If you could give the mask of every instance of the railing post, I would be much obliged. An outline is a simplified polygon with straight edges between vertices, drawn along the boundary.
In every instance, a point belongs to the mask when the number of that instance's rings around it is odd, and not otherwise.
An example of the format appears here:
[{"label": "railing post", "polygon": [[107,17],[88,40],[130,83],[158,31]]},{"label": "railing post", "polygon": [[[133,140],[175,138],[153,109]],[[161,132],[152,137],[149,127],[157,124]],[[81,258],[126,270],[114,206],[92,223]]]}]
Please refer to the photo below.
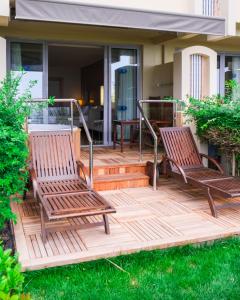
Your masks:
[{"label": "railing post", "polygon": [[79,114],[79,119],[80,123],[82,121],[83,126],[89,143],[89,173],[91,188],[93,188],[93,142],[87,125],[83,114],[82,111],[81,107],[77,101],[78,100],[74,100],[75,103],[77,107]]},{"label": "railing post", "polygon": [[158,139],[156,134],[150,122],[146,116],[143,110],[143,104],[146,103],[172,103],[173,105],[173,125],[177,124],[176,123],[176,112],[177,108],[176,105],[176,101],[172,100],[140,100],[138,101],[137,102],[137,106],[139,110],[139,114],[140,118],[139,123],[139,133],[140,131],[139,138],[139,144],[140,160],[142,160],[142,121],[144,121],[149,129],[152,136],[154,140],[154,152],[153,173],[153,189],[157,191],[157,173],[158,153]]},{"label": "railing post", "polygon": [[145,115],[143,109],[143,103],[149,102],[149,100],[141,100],[137,102],[137,104],[140,114],[140,124],[139,122],[140,127],[139,131],[140,131],[139,147],[140,153],[140,160],[142,157],[142,136],[141,138],[142,132],[142,119],[144,120],[152,135],[154,140],[154,158],[153,177],[153,189],[156,190],[157,190],[157,160],[158,156],[157,141],[157,136],[151,124],[148,119]]},{"label": "railing post", "polygon": [[142,118],[143,118],[141,110],[138,111],[140,111],[139,118],[139,157],[141,163],[142,161]]},{"label": "railing post", "polygon": [[90,147],[90,155],[89,162],[90,178],[91,188],[93,188],[93,143],[91,140]]},{"label": "railing post", "polygon": [[158,151],[157,146],[158,148],[157,142],[157,138],[155,139],[154,137],[154,161],[153,176],[153,188],[155,192],[157,189],[157,169],[158,155]]},{"label": "railing post", "polygon": [[71,130],[73,133],[73,101],[70,102],[71,118]]}]

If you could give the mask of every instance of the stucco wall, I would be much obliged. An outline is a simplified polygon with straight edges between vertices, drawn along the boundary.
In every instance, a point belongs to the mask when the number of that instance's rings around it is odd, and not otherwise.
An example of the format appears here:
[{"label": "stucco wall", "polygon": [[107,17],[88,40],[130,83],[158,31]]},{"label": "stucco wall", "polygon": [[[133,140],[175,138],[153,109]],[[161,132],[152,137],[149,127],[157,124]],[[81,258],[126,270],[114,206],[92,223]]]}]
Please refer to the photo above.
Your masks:
[{"label": "stucco wall", "polygon": [[0,37],[0,81],[5,77],[6,73],[6,67],[7,69],[6,62],[7,61],[6,54],[6,39]]},{"label": "stucco wall", "polygon": [[[207,66],[206,73],[203,78],[204,82],[209,88],[206,96],[217,94],[217,53],[211,49],[206,47],[200,46],[193,46],[180,50],[174,54],[174,97],[180,99],[187,101],[190,94],[191,70],[191,55],[195,54],[199,54],[207,59]],[[195,139],[200,152],[207,154],[208,152],[208,145],[201,142],[197,136],[195,136]],[[195,134],[196,128],[195,123],[190,123],[189,125]],[[211,74],[211,76],[207,75]]]},{"label": "stucco wall", "polygon": [[9,0],[0,0],[0,26],[7,26],[8,24],[10,12]]},{"label": "stucco wall", "polygon": [[158,45],[146,44],[144,45],[143,46],[143,98],[145,99],[149,99],[149,96],[157,96],[158,94],[158,86],[156,85],[156,81],[154,77],[154,71],[155,67],[161,63],[161,47]]}]

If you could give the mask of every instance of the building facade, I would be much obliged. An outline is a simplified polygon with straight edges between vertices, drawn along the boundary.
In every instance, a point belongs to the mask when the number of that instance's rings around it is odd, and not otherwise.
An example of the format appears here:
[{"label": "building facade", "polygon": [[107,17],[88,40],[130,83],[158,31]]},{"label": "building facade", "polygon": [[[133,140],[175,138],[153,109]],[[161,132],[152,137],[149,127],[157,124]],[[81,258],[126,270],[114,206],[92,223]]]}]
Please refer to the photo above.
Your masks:
[{"label": "building facade", "polygon": [[[218,93],[224,94],[224,84],[227,79],[240,80],[240,57],[239,42],[240,4],[238,0],[171,0],[165,1],[119,0],[0,0],[0,78],[4,77],[7,71],[19,72],[22,68],[26,71],[20,88],[25,88],[29,80],[38,80],[33,92],[33,98],[45,98],[49,96],[78,99],[81,104],[90,129],[94,134],[95,143],[107,145],[112,143],[112,119],[132,119],[137,117],[136,100],[141,99],[173,97],[186,100],[188,96],[201,97]],[[47,122],[49,115],[43,112],[40,117],[42,122]]]}]

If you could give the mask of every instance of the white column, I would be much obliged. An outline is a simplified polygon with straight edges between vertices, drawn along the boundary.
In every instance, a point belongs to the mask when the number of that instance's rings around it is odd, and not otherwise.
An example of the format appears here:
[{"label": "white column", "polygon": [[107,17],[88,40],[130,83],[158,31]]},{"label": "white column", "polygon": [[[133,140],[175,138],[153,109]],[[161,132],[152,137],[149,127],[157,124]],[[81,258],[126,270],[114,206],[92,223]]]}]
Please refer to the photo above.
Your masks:
[{"label": "white column", "polygon": [[[209,96],[217,94],[217,53],[211,49],[206,47],[200,46],[193,46],[181,50],[174,54],[174,98],[180,99],[186,101],[191,94],[192,72],[191,67],[191,63],[192,55],[203,56],[207,61],[207,70],[205,70],[205,74],[202,75],[202,79],[204,80],[203,85],[208,87],[207,91],[204,92],[205,96]],[[205,144],[200,142],[199,138],[195,134],[195,139],[200,152],[207,154],[208,152],[208,146]],[[185,124],[191,127],[194,134],[196,130],[195,124]],[[202,94],[202,91],[199,93]]]},{"label": "white column", "polygon": [[0,26],[8,26],[9,21],[10,17],[10,0],[0,0]]},{"label": "white column", "polygon": [[4,78],[6,74],[7,68],[7,48],[6,50],[7,46],[6,39],[5,39],[1,37],[0,38],[0,80],[1,82]]}]

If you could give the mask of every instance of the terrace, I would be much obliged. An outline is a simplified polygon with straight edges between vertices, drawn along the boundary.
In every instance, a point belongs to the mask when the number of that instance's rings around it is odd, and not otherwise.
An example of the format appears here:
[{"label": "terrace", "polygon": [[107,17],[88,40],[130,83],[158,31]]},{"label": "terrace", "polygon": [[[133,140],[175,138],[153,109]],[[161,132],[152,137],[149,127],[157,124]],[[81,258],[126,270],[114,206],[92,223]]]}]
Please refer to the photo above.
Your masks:
[{"label": "terrace", "polygon": [[[115,189],[103,191],[103,187],[98,188],[102,196],[116,208],[117,213],[109,216],[111,235],[106,235],[102,227],[97,227],[88,229],[57,231],[48,235],[46,245],[42,241],[40,230],[40,220],[38,204],[34,200],[31,191],[27,195],[27,200],[20,204],[12,204],[13,211],[17,214],[18,222],[13,226],[16,244],[16,248],[23,270],[33,270],[82,262],[137,252],[143,250],[162,249],[185,244],[202,242],[240,234],[240,209],[236,208],[221,210],[218,219],[212,217],[206,197],[202,190],[184,185],[171,179],[160,178],[156,192],[148,185],[132,188],[122,188],[115,185]],[[152,156],[151,152],[144,152],[144,161],[140,164],[138,158],[138,151],[134,149],[128,149],[122,154],[119,149],[113,150],[109,148],[97,148],[94,157],[95,172],[102,172],[104,166],[113,172],[124,171],[124,167],[134,167],[134,171],[138,167],[144,172],[143,167]],[[74,221],[79,224],[97,222],[99,217],[83,217]],[[83,149],[81,156],[87,160],[87,150]],[[226,200],[219,198],[217,202],[221,203]],[[58,224],[61,226],[67,222],[63,221]],[[240,198],[233,201],[239,202]]]}]

